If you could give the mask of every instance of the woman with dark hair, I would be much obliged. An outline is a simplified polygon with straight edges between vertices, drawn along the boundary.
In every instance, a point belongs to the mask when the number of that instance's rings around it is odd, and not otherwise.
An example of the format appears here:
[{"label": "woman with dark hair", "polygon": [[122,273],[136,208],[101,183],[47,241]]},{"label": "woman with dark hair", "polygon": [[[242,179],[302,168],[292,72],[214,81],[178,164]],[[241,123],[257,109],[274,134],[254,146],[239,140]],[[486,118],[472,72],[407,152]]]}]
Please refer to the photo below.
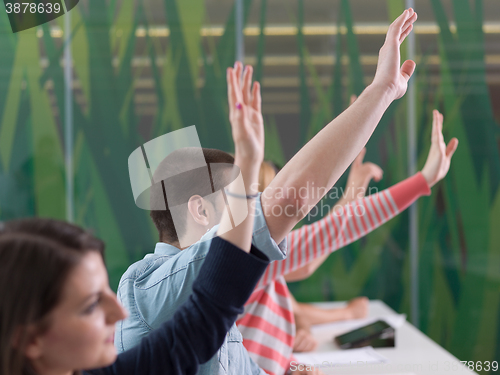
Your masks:
[{"label": "woman with dark hair", "polygon": [[[262,121],[257,121],[252,117],[255,111],[244,99],[238,96],[233,109],[235,115],[231,123],[235,145],[235,162],[244,181],[239,184],[231,183],[226,189],[226,201],[232,210],[249,213],[234,229],[227,209],[224,213],[219,226],[208,234],[219,236],[212,240],[208,253],[192,288],[193,292],[185,304],[178,309],[172,319],[143,339],[139,345],[117,356],[113,341],[116,322],[125,318],[126,313],[109,286],[107,273],[104,264],[104,243],[79,227],[53,219],[27,219],[3,223],[0,230],[0,375],[67,375],[83,372],[114,375],[196,374],[200,364],[209,360],[223,343],[226,333],[233,324],[269,262],[266,256],[251,244],[254,211],[259,169],[263,159],[264,135]],[[260,87],[255,83],[251,104],[260,106]],[[230,68],[228,74],[239,89],[239,84]]]},{"label": "woman with dark hair", "polygon": [[[73,374],[76,369],[100,368],[115,362],[116,355],[113,339],[115,323],[126,317],[126,313],[117,301],[116,296],[109,286],[103,259],[104,243],[78,227],[61,221],[47,219],[26,219],[5,223],[0,235],[0,375],[53,374]],[[230,328],[268,263],[255,247],[247,254],[218,236],[214,241],[189,299],[163,327],[145,338],[140,345],[119,356],[113,366],[91,373],[116,374],[195,374],[199,364],[210,359],[223,342],[226,332]]]}]

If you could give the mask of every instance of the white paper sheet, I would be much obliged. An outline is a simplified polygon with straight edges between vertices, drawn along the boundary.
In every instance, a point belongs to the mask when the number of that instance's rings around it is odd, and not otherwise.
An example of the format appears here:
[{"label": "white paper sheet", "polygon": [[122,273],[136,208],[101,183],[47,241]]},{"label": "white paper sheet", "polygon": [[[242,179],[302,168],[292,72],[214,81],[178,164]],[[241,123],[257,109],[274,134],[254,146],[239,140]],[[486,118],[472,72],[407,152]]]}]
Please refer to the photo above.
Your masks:
[{"label": "white paper sheet", "polygon": [[334,365],[348,364],[352,364],[354,365],[362,362],[366,364],[388,363],[388,359],[378,353],[371,347],[365,347],[361,348],[337,351],[323,352],[299,353],[295,353],[294,356],[297,360],[300,363],[319,367],[322,363],[326,367],[334,367]]}]

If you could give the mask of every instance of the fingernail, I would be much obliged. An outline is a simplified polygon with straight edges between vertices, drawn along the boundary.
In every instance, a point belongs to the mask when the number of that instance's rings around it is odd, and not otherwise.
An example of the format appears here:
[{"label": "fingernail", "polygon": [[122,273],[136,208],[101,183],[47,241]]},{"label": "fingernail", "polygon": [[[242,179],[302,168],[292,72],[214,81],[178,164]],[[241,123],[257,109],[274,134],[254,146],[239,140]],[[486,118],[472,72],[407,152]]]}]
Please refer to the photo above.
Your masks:
[{"label": "fingernail", "polygon": [[242,108],[242,104],[238,102],[237,101],[236,105],[235,105],[238,110],[241,110]]}]

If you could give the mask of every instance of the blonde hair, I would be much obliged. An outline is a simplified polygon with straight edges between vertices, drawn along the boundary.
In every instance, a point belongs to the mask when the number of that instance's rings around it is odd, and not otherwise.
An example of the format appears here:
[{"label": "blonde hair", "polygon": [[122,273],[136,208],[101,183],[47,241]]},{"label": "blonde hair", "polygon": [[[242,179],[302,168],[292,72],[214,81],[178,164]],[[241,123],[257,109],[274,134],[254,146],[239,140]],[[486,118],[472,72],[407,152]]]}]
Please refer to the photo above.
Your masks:
[{"label": "blonde hair", "polygon": [[259,192],[263,192],[265,188],[269,185],[274,178],[276,176],[277,172],[276,168],[269,162],[265,161],[263,161],[260,168],[259,175]]}]

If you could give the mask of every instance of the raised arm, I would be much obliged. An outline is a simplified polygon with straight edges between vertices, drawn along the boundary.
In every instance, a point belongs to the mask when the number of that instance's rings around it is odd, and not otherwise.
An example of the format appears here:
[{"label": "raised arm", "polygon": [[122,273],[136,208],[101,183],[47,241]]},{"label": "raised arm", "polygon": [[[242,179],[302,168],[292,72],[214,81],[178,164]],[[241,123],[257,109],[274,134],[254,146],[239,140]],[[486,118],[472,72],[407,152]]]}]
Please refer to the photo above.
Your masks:
[{"label": "raised arm", "polygon": [[[395,100],[400,98],[406,93],[407,83],[414,71],[415,63],[409,60],[400,66],[400,45],[411,31],[418,15],[411,9],[405,11],[390,26],[383,46],[380,51],[377,69],[374,80],[350,107],[326,126],[293,157],[278,174],[261,196],[268,227],[273,238],[277,243],[281,242],[293,228],[297,224],[334,184],[356,157],[367,142],[388,106]],[[299,194],[305,189],[307,194]],[[281,211],[281,216],[275,213]]]},{"label": "raised arm", "polygon": [[[338,216],[341,216],[346,205],[353,203],[357,200],[365,197],[369,184],[372,179],[377,182],[381,180],[383,175],[383,170],[376,164],[369,162],[362,162],[366,152],[366,148],[364,148],[351,165],[345,190],[343,191],[342,196],[336,204],[331,208],[330,214],[338,213]],[[307,263],[293,271],[285,270],[284,273],[287,281],[299,281],[307,278],[315,272],[335,249],[331,248],[329,251],[317,257],[313,257],[313,260]],[[289,247],[288,252],[288,256],[298,251],[296,247]],[[289,235],[289,240],[291,240]]]},{"label": "raised arm", "polygon": [[287,281],[298,281],[307,277],[315,270],[313,260],[326,256],[337,250],[342,248],[364,236],[382,225],[397,215],[422,195],[430,195],[429,186],[422,174],[418,173],[413,176],[387,189],[350,203],[309,225],[305,225],[298,229],[291,232],[287,238],[288,246],[288,254],[287,259],[271,263],[268,267],[257,288],[267,285],[279,276],[284,276]]},{"label": "raised arm", "polygon": [[[258,289],[280,276],[285,276],[286,282],[298,281],[309,277],[329,254],[353,242],[379,227],[404,210],[423,195],[430,195],[430,188],[447,175],[452,157],[458,146],[458,140],[453,138],[446,144],[442,133],[443,125],[443,115],[434,109],[430,150],[422,171],[387,189],[363,198],[352,201],[311,225],[306,225],[288,234],[288,259],[271,263],[258,285]],[[355,179],[362,181],[363,173]]]},{"label": "raised arm", "polygon": [[[238,62],[235,69],[227,68],[227,78],[229,113],[235,147],[235,165],[240,169],[243,182],[239,184],[235,183],[230,184],[225,194],[226,203],[229,209],[224,211],[217,235],[248,252],[251,245],[255,205],[252,201],[258,192],[258,177],[264,154],[264,135],[263,120],[261,112],[261,103],[260,84],[256,82],[252,85],[252,66],[247,66],[243,75],[243,84],[240,83],[242,65]],[[233,229],[228,231],[233,225],[229,211],[233,214],[233,220],[237,212],[248,212],[246,218]]]}]

